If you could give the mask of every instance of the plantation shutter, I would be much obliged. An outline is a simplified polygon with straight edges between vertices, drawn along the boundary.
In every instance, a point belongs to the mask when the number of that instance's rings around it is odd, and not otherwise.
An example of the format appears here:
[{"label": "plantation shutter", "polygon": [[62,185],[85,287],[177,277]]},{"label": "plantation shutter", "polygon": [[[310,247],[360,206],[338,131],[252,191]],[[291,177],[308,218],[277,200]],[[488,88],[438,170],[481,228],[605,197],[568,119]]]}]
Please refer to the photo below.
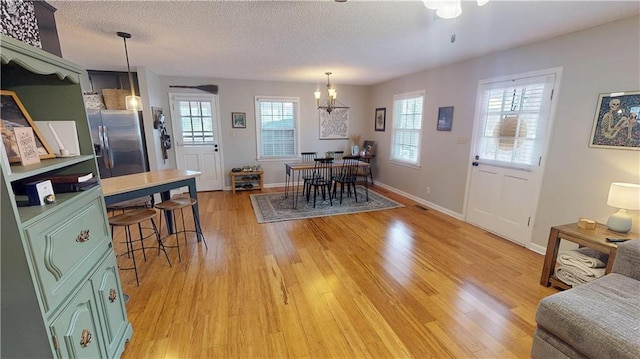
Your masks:
[{"label": "plantation shutter", "polygon": [[480,86],[479,97],[478,130],[475,145],[475,153],[479,161],[510,167],[528,169],[539,164],[547,126],[552,93],[556,75],[539,76],[485,84]]},{"label": "plantation shutter", "polygon": [[297,100],[289,99],[263,98],[258,97],[256,106],[258,123],[258,158],[296,157],[296,144]]}]

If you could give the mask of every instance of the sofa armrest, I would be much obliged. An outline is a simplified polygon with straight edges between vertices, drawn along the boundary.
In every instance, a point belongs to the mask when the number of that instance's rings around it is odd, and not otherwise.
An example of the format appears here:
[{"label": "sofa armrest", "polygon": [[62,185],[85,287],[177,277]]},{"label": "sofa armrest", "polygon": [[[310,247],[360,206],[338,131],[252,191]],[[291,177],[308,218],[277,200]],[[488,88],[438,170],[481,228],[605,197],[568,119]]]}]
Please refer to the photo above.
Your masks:
[{"label": "sofa armrest", "polygon": [[618,247],[617,252],[613,266],[612,271],[635,279],[640,281],[640,240],[632,240],[619,244]]}]

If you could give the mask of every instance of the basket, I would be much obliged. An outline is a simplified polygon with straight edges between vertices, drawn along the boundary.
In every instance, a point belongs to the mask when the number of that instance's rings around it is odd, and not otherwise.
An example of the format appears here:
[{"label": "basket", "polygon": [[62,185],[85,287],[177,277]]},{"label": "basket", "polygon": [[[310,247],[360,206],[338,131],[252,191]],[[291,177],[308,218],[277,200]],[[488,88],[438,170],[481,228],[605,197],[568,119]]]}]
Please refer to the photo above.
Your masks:
[{"label": "basket", "polygon": [[116,89],[103,89],[102,92],[105,105],[108,110],[126,110],[126,104],[125,100],[126,96],[130,95],[130,91],[126,90]]}]

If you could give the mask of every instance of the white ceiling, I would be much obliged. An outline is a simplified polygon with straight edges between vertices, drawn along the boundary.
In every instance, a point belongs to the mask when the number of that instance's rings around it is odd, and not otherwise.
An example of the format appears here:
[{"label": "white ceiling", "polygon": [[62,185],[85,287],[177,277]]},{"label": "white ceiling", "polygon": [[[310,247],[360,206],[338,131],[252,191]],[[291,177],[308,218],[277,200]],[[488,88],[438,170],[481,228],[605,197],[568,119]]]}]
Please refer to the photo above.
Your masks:
[{"label": "white ceiling", "polygon": [[[322,83],[326,80],[325,71],[333,72],[332,83],[359,85],[376,84],[411,73],[584,29],[640,13],[640,1],[492,1],[480,8],[474,1],[464,1],[462,16],[451,20],[439,19],[419,1],[353,1],[338,3],[331,0],[313,1],[66,1],[48,0],[57,10],[55,14],[63,57],[88,69],[126,71],[123,40],[115,35],[117,31],[129,32],[133,36],[127,42],[131,67],[143,66],[160,75]],[[608,51],[605,44],[593,44],[595,51]],[[453,44],[450,40],[454,32],[457,38]]]}]

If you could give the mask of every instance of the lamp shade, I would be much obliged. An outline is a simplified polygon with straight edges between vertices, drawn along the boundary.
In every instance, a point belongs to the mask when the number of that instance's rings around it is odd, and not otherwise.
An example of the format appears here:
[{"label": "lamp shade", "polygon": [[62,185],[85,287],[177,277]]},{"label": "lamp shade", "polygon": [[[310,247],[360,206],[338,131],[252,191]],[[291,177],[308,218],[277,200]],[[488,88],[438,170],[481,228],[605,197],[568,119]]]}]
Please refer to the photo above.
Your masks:
[{"label": "lamp shade", "polygon": [[619,182],[613,182],[610,186],[607,202],[607,205],[615,208],[631,210],[640,210],[640,184],[623,183]]}]

